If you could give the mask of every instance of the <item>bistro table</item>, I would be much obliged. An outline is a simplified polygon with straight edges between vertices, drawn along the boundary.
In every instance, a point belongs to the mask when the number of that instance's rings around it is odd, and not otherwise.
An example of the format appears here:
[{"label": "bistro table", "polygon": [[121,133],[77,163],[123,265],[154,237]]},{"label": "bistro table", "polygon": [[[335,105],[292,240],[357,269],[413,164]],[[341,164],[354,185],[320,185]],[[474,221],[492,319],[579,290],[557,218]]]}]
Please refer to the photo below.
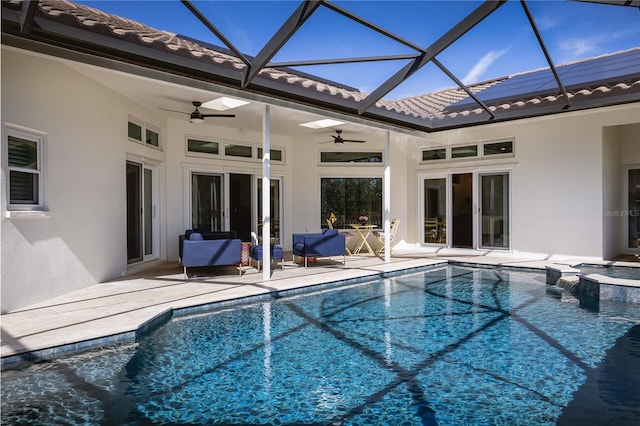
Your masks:
[{"label": "bistro table", "polygon": [[371,225],[351,224],[350,226],[355,229],[355,230],[358,235],[359,239],[354,248],[352,252],[353,255],[359,254],[364,246],[367,250],[371,254],[375,254],[374,251],[368,243],[367,239],[375,227],[375,225]]}]

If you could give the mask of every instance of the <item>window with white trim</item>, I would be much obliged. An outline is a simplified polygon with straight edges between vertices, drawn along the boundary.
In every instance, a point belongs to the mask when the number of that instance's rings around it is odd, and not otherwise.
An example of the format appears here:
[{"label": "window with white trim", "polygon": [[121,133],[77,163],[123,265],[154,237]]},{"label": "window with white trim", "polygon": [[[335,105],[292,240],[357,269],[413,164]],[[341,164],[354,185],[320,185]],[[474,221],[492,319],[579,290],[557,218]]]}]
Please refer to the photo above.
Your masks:
[{"label": "window with white trim", "polygon": [[160,148],[160,140],[159,129],[154,126],[136,119],[129,117],[128,124],[128,136],[129,140],[151,146],[155,148]]},{"label": "window with white trim", "polygon": [[40,210],[43,206],[43,189],[42,164],[43,136],[13,129],[7,129],[6,133],[5,150],[6,154],[7,178],[8,210]]},{"label": "window with white trim", "polygon": [[372,152],[350,151],[341,152],[331,151],[320,152],[320,163],[328,163],[351,164],[357,163],[364,164],[373,164],[380,165],[383,161],[383,152]]}]

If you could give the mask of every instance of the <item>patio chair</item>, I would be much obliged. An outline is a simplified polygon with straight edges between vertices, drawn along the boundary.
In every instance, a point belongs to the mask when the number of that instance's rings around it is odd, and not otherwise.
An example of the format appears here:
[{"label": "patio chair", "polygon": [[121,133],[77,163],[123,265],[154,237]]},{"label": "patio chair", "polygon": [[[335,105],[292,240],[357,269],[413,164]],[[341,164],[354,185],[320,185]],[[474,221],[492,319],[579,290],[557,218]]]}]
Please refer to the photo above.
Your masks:
[{"label": "patio chair", "polygon": [[[351,232],[345,231],[340,231],[339,233],[345,236],[345,250],[348,255],[352,255],[352,253],[348,247],[349,242],[353,235]],[[328,227],[328,229],[334,229],[333,224],[330,219],[326,219]]]},{"label": "patio chair", "polygon": [[[373,234],[378,241],[378,244],[374,250],[375,254],[380,254],[384,251],[385,247],[385,232],[374,231]],[[397,230],[399,224],[399,220],[395,218],[391,220],[390,229],[390,235],[389,233],[390,238],[389,243],[391,244],[395,238]],[[391,254],[394,254],[392,247],[391,249]]]},{"label": "patio chair", "polygon": [[438,219],[435,217],[431,218],[424,218],[425,237],[426,241],[425,242],[429,243],[436,242],[438,238]]}]

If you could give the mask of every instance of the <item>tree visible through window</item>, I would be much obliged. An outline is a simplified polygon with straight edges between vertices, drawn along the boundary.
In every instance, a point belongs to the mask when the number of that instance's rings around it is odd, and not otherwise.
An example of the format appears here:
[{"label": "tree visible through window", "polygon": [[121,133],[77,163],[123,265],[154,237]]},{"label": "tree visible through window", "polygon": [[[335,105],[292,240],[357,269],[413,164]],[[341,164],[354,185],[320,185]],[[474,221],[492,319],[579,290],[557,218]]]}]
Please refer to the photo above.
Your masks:
[{"label": "tree visible through window", "polygon": [[349,228],[351,224],[360,222],[358,218],[363,215],[367,216],[370,224],[380,227],[382,222],[382,178],[321,178],[321,227],[327,227],[326,220],[333,213],[337,219],[334,224],[334,228],[344,229]]}]

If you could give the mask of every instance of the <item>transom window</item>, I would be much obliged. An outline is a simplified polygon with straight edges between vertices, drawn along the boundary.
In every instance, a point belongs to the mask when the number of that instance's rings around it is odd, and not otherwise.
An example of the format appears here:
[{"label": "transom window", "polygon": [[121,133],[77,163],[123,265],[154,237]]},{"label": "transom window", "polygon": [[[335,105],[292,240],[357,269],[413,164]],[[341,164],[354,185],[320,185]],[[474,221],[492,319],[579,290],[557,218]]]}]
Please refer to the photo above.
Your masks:
[{"label": "transom window", "polygon": [[159,131],[154,126],[132,118],[130,118],[128,122],[128,138],[134,142],[143,143],[159,149]]},{"label": "transom window", "polygon": [[451,148],[451,158],[453,159],[457,158],[478,157],[478,145],[466,145],[464,146],[456,146]]},{"label": "transom window", "polygon": [[[200,136],[194,136],[186,138],[186,155],[192,156],[218,158],[223,158],[244,161],[256,162],[262,160],[263,152],[263,148],[255,144],[249,142],[229,141],[210,139]],[[270,149],[270,162],[284,164],[285,160],[285,148],[277,147]]]},{"label": "transom window", "polygon": [[483,148],[483,156],[501,155],[513,154],[513,141],[502,141],[500,142],[494,142],[484,143]]},{"label": "transom window", "polygon": [[8,172],[8,190],[9,198],[8,209],[21,210],[41,208],[43,204],[42,186],[42,149],[43,141],[41,136],[24,132],[7,129],[6,147]]},{"label": "transom window", "polygon": [[203,140],[187,138],[187,151],[191,153],[197,153],[213,155],[219,155],[219,146],[221,144],[217,141]]},{"label": "transom window", "polygon": [[514,140],[504,140],[500,141],[494,141],[446,147],[421,149],[421,162],[429,162],[447,160],[482,159],[499,156],[509,157],[514,155]]},{"label": "transom window", "polygon": [[447,158],[446,153],[446,148],[438,148],[436,149],[423,150],[422,153],[422,161],[427,161],[442,160]]},{"label": "transom window", "polygon": [[369,224],[380,227],[382,223],[382,178],[321,178],[321,227],[327,227],[326,219],[335,216],[334,228],[341,229],[350,229],[352,224],[360,222],[360,216],[367,216]]},{"label": "transom window", "polygon": [[382,163],[383,159],[382,152],[334,152],[328,151],[320,153],[320,162],[323,163]]}]

